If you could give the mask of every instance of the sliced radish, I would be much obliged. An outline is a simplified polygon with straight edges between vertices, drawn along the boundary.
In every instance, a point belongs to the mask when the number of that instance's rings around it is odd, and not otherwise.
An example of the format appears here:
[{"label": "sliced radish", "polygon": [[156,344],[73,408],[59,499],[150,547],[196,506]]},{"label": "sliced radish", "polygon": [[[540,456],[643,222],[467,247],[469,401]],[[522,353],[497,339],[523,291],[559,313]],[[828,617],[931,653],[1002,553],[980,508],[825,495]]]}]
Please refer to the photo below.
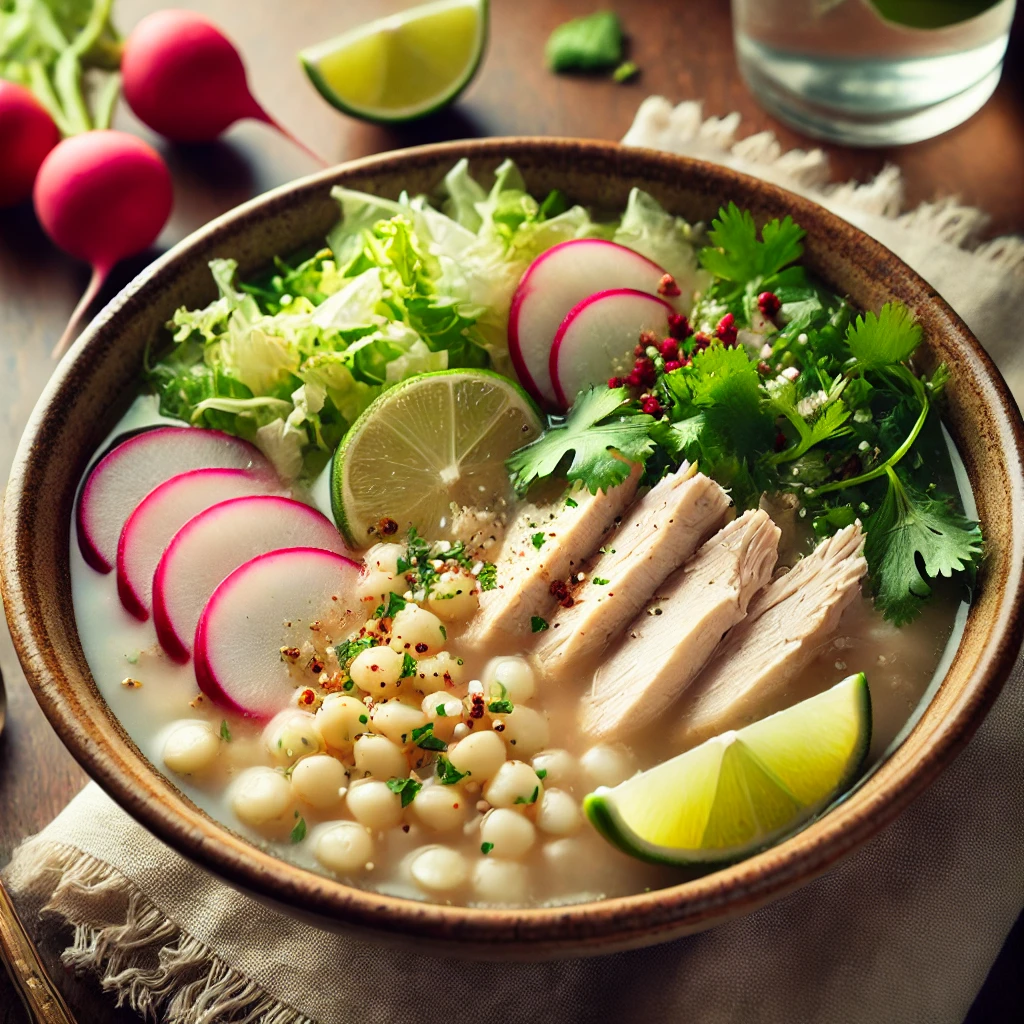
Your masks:
[{"label": "sliced radish", "polygon": [[312,507],[288,498],[262,495],[230,499],[208,508],[191,519],[176,533],[160,559],[153,577],[153,619],[159,641],[170,656],[180,662],[188,661],[197,623],[204,606],[217,586],[239,566],[260,554],[283,548],[312,547],[347,555],[347,550],[334,524]]},{"label": "sliced radish", "polygon": [[361,565],[345,557],[325,550],[302,547],[271,551],[244,563],[218,585],[204,608],[195,633],[195,670],[200,689],[219,705],[258,719],[268,719],[291,703],[296,687],[279,653],[282,646],[300,646],[303,630],[329,612],[355,618],[360,604],[354,593]]},{"label": "sliced radish", "polygon": [[118,592],[125,609],[141,620],[148,620],[151,601],[153,576],[162,554],[178,530],[197,514],[214,505],[232,498],[267,493],[273,490],[276,480],[272,475],[254,470],[210,468],[193,470],[173,477],[156,487],[138,504],[125,523],[119,538],[116,563]]},{"label": "sliced radish", "polygon": [[[549,371],[551,347],[559,327],[569,312],[588,296],[609,289],[627,288],[657,295],[666,271],[647,258],[621,245],[598,239],[579,239],[560,243],[538,256],[526,270],[513,296],[510,312],[508,333],[510,354],[521,383],[540,402],[549,406],[556,404],[556,395]],[[673,303],[685,301],[687,296],[679,296]]]},{"label": "sliced radish", "polygon": [[610,377],[627,375],[634,362],[634,351],[641,331],[650,330],[662,339],[668,335],[669,317],[674,309],[660,297],[632,289],[612,289],[589,296],[573,308],[557,330],[550,354],[550,375],[560,409],[567,409],[581,390],[590,385],[606,382]]},{"label": "sliced radish", "polygon": [[151,490],[171,477],[197,468],[216,467],[271,471],[270,465],[257,449],[246,442],[218,431],[184,427],[159,427],[134,434],[103,456],[92,469],[79,495],[76,518],[79,547],[86,562],[99,572],[108,573],[115,564],[119,538],[126,519]]}]

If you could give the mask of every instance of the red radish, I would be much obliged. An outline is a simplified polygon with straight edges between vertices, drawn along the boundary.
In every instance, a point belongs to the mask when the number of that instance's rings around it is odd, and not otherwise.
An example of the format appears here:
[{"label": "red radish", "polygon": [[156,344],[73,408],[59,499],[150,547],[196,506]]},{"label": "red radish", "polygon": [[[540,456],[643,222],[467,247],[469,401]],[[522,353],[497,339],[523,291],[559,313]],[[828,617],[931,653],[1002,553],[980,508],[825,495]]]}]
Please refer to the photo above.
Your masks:
[{"label": "red radish", "polygon": [[661,339],[668,335],[668,316],[674,312],[672,305],[660,298],[635,289],[612,289],[589,296],[573,308],[557,330],[550,354],[550,375],[560,408],[566,410],[581,390],[588,386],[606,382],[610,377],[626,375],[634,364],[634,351],[641,331],[652,331]]},{"label": "red radish", "polygon": [[268,720],[294,700],[296,686],[280,656],[281,646],[298,646],[309,637],[308,625],[328,613],[349,616],[354,629],[359,605],[354,593],[361,565],[345,557],[325,550],[304,547],[278,550],[255,557],[230,573],[217,587],[204,608],[195,633],[195,672],[200,689],[219,705],[257,719]]},{"label": "red radish", "polygon": [[287,547],[313,547],[344,554],[348,552],[334,524],[318,511],[298,501],[276,496],[256,496],[229,499],[199,513],[177,532],[160,559],[153,577],[153,617],[158,639],[169,655],[179,662],[187,662],[200,615],[213,591],[236,568],[260,554]]},{"label": "red radish", "polygon": [[232,498],[271,492],[277,482],[272,475],[255,470],[215,468],[202,468],[174,476],[149,492],[127,519],[121,532],[117,550],[117,585],[122,604],[133,615],[144,622],[149,616],[153,575],[164,550],[181,527],[200,512],[218,503]]},{"label": "red radish", "polygon": [[66,138],[53,149],[40,167],[33,192],[36,213],[45,231],[62,250],[92,265],[93,276],[53,354],[56,358],[67,348],[78,322],[116,263],[147,248],[156,240],[171,213],[173,189],[169,170],[159,154],[139,138],[119,131],[96,130]]},{"label": "red radish", "polygon": [[33,184],[40,166],[47,155],[60,142],[60,132],[49,113],[38,101],[30,90],[13,82],[0,79],[0,151],[3,155],[0,165],[0,208],[11,206],[28,199],[32,194]]},{"label": "red radish", "polygon": [[137,505],[156,487],[173,476],[196,469],[208,467],[250,469],[272,476],[271,466],[258,450],[246,442],[218,431],[184,427],[160,427],[132,435],[103,456],[93,468],[80,492],[76,512],[76,525],[80,550],[86,562],[99,572],[108,573],[115,564],[122,527]]},{"label": "red radish", "polygon": [[[612,242],[596,239],[579,239],[560,243],[538,256],[526,270],[512,298],[508,331],[510,355],[520,381],[538,402],[550,408],[556,404],[556,395],[549,371],[551,346],[559,326],[571,310],[587,296],[606,289],[627,288],[658,294],[665,272],[661,267],[630,249]],[[673,306],[688,300],[687,295],[672,299]]]},{"label": "red radish", "polygon": [[322,164],[326,162],[273,119],[262,107],[249,90],[244,62],[236,46],[208,19],[193,11],[171,9],[158,11],[142,19],[124,43],[121,68],[125,100],[137,117],[157,133],[177,142],[210,142],[238,120],[253,118],[274,128]]}]

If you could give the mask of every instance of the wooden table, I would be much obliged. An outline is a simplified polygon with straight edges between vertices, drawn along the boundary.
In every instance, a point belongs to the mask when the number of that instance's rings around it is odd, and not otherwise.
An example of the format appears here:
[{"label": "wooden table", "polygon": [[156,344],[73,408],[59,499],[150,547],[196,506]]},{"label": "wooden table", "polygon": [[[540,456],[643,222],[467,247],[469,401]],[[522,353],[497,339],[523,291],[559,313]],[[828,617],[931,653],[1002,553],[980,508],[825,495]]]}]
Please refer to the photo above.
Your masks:
[{"label": "wooden table", "polygon": [[[771,128],[786,148],[812,144],[763,113],[740,79],[734,62],[727,0],[494,0],[490,51],[479,75],[456,108],[405,128],[385,129],[349,120],[322,103],[293,59],[297,49],[406,4],[401,0],[349,0],[345,4],[312,0],[216,0],[174,5],[201,8],[236,38],[247,58],[254,92],[272,113],[329,160],[340,161],[393,148],[469,136],[530,134],[619,138],[624,134],[642,97],[659,92],[674,101],[702,97],[707,114],[743,113],[743,134]],[[1003,82],[988,105],[968,123],[938,139],[901,149],[856,151],[827,146],[836,179],[868,178],[889,161],[903,168],[909,204],[953,194],[990,212],[992,234],[1024,231],[1024,93],[1024,19],[1019,19]],[[87,270],[53,250],[26,209],[0,213],[0,471],[5,479],[24,424],[52,368],[49,353],[87,279]],[[9,724],[0,740],[0,863],[5,863],[15,845],[50,821],[87,779],[62,746],[31,697],[6,632],[1,630],[0,659],[7,687]],[[310,159],[260,124],[236,126],[220,144],[177,149],[160,143],[177,183],[175,213],[160,246],[171,244],[216,215],[273,186],[315,169]],[[596,6],[618,8],[631,38],[631,58],[643,69],[639,79],[621,86],[604,79],[557,77],[543,69],[543,47],[550,30],[567,18],[591,12]],[[1018,966],[1024,957],[1024,928],[1019,923],[971,1016],[972,1023],[1019,1020],[1024,992]],[[134,1014],[116,1010],[92,980],[78,980],[62,971],[57,956],[64,938],[51,927],[41,935],[47,958],[82,1022],[137,1021]],[[118,0],[118,24],[125,31],[161,4],[154,0]],[[24,1017],[0,971],[0,1024],[22,1024]],[[109,298],[146,260],[123,267],[104,297]],[[120,111],[116,126],[148,135],[126,110]]]}]

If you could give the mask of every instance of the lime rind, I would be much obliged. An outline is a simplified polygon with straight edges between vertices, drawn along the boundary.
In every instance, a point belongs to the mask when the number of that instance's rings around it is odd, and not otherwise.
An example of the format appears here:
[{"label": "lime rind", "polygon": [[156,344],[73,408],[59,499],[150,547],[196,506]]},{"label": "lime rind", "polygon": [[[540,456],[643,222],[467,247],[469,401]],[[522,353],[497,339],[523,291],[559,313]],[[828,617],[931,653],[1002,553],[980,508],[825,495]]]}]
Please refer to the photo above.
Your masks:
[{"label": "lime rind", "polygon": [[[395,462],[410,476],[428,474],[431,484],[421,485],[417,493],[419,510],[429,510],[431,497],[449,506],[443,471],[429,476],[432,464],[458,462],[462,487],[479,480],[486,491],[487,481],[497,477],[505,481],[504,459],[513,451],[484,450],[483,439],[501,427],[497,420],[509,411],[518,412],[521,422],[514,447],[520,447],[541,433],[545,420],[537,405],[517,383],[493,371],[480,369],[452,369],[418,374],[386,390],[353,423],[333,457],[330,476],[331,509],[337,526],[351,546],[360,549],[377,538],[372,536],[379,516],[394,517],[403,528],[408,526],[400,495],[393,510],[382,506],[372,515],[365,514],[366,502],[356,498],[350,476],[363,459],[359,444],[369,432],[384,432],[390,446],[387,452],[371,447],[365,459],[383,467]],[[473,408],[482,408],[489,400],[497,409],[483,424],[457,409],[456,387],[461,398],[479,397]],[[405,431],[393,427],[392,420],[413,419],[421,429]],[[444,380],[450,387],[442,391],[432,385]],[[393,493],[401,494],[401,485],[393,486]],[[429,523],[417,527],[429,533]],[[420,394],[410,408],[408,399]],[[474,462],[473,456],[478,450],[481,456]]]},{"label": "lime rind", "polygon": [[[425,117],[454,102],[475,77],[486,50],[489,30],[489,0],[438,0],[369,23],[299,52],[299,60],[311,82],[324,99],[334,107],[353,117],[379,124],[396,124]],[[383,39],[388,32],[407,28],[417,22],[461,8],[472,9],[476,14],[476,31],[466,64],[441,91],[398,108],[377,104],[364,93],[369,84],[376,88],[378,99],[386,87],[388,51]],[[328,80],[325,63],[361,51],[367,51],[361,65],[377,72],[370,81],[360,80],[364,95],[361,100],[344,97]],[[419,56],[431,59],[429,50]]]},{"label": "lime rind", "polygon": [[[802,828],[849,787],[863,767],[871,741],[871,700],[866,678],[862,673],[847,678],[827,691],[734,733],[723,734],[611,789],[602,787],[585,797],[582,806],[591,823],[604,838],[625,853],[649,862],[679,866],[720,866],[746,858]],[[692,800],[680,800],[667,809],[662,794],[671,790],[670,775],[686,778]],[[714,806],[722,798],[737,814],[713,821]],[[651,837],[662,837],[671,832],[685,840],[671,845],[651,841]],[[653,782],[655,799],[646,799],[644,792]],[[818,787],[807,781],[816,775]],[[693,785],[705,792],[693,793]]]}]

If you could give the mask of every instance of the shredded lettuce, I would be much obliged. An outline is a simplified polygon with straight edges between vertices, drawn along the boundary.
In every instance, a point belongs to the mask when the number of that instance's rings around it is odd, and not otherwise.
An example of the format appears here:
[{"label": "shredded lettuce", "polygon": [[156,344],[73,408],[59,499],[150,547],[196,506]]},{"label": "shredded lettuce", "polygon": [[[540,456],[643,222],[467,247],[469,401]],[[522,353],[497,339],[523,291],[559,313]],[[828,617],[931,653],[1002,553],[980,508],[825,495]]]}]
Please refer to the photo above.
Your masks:
[{"label": "shredded lettuce", "polygon": [[297,262],[276,261],[272,271],[239,281],[236,261],[218,258],[209,264],[218,296],[202,309],[179,309],[169,324],[173,344],[147,371],[165,414],[241,436],[257,444],[286,479],[318,473],[355,418],[385,389],[417,373],[456,367],[487,367],[512,375],[507,348],[507,323],[512,294],[534,257],[559,242],[584,237],[613,238],[667,267],[686,292],[694,289],[699,272],[688,225],[666,213],[652,197],[634,189],[622,220],[600,221],[555,190],[540,200],[530,194],[515,163],[506,160],[496,170],[489,189],[471,175],[464,159],[447,173],[439,197],[402,195],[395,201],[337,186],[332,192],[342,214],[324,248]]}]

